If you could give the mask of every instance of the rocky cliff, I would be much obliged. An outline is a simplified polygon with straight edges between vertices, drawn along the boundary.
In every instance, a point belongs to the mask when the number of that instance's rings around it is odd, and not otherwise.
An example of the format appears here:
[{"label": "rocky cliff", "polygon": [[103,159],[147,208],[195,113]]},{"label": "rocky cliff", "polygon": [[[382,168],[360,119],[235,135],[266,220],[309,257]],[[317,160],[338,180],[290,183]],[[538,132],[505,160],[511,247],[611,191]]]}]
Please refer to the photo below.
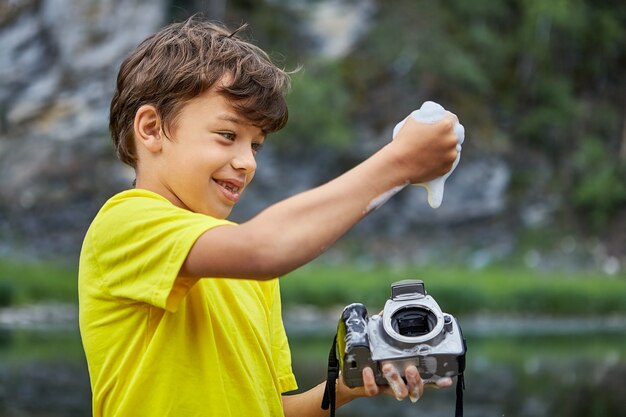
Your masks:
[{"label": "rocky cliff", "polygon": [[0,235],[4,251],[37,249],[57,253],[69,253],[76,250],[88,223],[103,199],[113,191],[130,183],[129,174],[114,159],[108,141],[108,109],[119,64],[125,55],[140,41],[164,22],[165,1],[106,0],[102,1],[54,0],[18,0],[0,3]]}]

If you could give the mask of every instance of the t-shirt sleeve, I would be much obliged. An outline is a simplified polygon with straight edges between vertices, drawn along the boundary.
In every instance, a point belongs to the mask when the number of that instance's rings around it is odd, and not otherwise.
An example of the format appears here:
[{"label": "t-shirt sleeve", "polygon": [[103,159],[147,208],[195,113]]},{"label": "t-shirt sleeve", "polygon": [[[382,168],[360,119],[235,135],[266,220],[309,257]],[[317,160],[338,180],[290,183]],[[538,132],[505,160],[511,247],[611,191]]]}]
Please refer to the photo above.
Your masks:
[{"label": "t-shirt sleeve", "polygon": [[281,392],[284,393],[298,389],[296,380],[292,370],[291,361],[291,355],[288,341],[282,319],[282,313],[280,291],[278,279],[276,279],[273,294],[273,299],[270,312],[271,316],[272,340],[272,347],[273,359],[278,378],[278,382]]},{"label": "t-shirt sleeve", "polygon": [[204,215],[183,210],[166,201],[150,198],[130,198],[112,204],[99,214],[92,226],[92,243],[96,261],[100,269],[101,285],[113,296],[129,302],[142,302],[175,312],[180,301],[197,280],[184,278],[178,279],[179,271],[191,248],[200,235],[211,228],[232,223]]}]

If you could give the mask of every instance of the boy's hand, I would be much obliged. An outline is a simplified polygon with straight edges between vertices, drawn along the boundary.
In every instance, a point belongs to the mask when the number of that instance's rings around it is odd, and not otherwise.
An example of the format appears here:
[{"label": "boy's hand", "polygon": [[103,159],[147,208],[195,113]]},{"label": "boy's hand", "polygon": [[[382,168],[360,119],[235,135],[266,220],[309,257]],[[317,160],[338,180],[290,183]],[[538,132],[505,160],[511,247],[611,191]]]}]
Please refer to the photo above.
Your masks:
[{"label": "boy's hand", "polygon": [[406,182],[413,184],[426,182],[443,175],[450,171],[457,157],[459,141],[453,127],[459,121],[453,113],[446,112],[446,116],[440,122],[427,124],[415,121],[412,117],[408,117],[405,123],[389,145],[395,154],[394,168],[399,170]]},{"label": "boy's hand", "polygon": [[[383,365],[382,372],[389,385],[385,386],[380,386],[376,384],[374,374],[371,368],[368,367],[363,369],[363,379],[364,383],[363,387],[351,388],[344,385],[342,379],[339,377],[338,386],[338,395],[343,394],[354,398],[367,396],[370,397],[384,394],[392,396],[400,401],[404,399],[408,396],[412,402],[416,402],[423,394],[424,384],[415,365],[408,366],[404,371],[406,382],[403,379],[398,369],[391,363]],[[438,388],[448,387],[452,385],[452,378],[441,378],[434,384],[427,384],[431,386]]]}]

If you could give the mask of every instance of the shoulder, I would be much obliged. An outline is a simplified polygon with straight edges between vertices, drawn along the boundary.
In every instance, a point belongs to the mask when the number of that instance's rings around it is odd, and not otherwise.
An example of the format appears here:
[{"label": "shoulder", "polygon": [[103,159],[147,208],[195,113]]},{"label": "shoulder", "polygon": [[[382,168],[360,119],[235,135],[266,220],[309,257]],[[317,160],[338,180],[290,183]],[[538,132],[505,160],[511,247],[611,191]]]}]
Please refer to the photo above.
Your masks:
[{"label": "shoulder", "polygon": [[218,219],[198,213],[193,212],[176,206],[164,197],[154,192],[143,189],[133,189],[120,192],[109,199],[103,206],[96,217],[94,222],[106,220],[113,221],[122,218],[125,224],[139,222],[143,223],[160,222],[165,218],[172,220],[177,219],[189,219],[199,221],[205,221],[221,223],[230,223],[227,221]]},{"label": "shoulder", "polygon": [[176,206],[162,196],[151,191],[139,189],[134,189],[121,192],[110,198],[102,207],[91,224],[88,234],[97,239],[103,241],[113,240],[118,242],[128,240],[137,241],[141,239],[152,241],[158,237],[175,236],[190,233],[196,237],[202,232],[218,225],[231,224],[229,221],[215,218],[202,214],[193,212]]},{"label": "shoulder", "polygon": [[167,207],[176,208],[166,198],[154,192],[142,189],[130,189],[121,192],[111,197],[102,207],[99,214],[122,209],[127,210],[136,207],[140,208],[147,207]]}]

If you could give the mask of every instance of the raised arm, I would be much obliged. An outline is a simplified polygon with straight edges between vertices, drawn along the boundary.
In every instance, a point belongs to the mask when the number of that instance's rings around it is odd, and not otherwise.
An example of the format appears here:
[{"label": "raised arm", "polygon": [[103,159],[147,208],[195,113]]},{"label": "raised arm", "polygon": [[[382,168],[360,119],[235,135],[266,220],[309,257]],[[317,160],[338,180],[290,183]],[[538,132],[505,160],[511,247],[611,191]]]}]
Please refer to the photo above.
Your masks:
[{"label": "raised arm", "polygon": [[242,278],[265,279],[283,275],[316,258],[359,221],[407,184],[428,181],[449,171],[457,155],[457,139],[452,128],[457,117],[451,114],[436,124],[423,124],[410,120],[390,143],[363,162],[344,174],[325,184],[282,201],[271,206],[250,220],[240,225],[217,227],[206,232],[196,241],[180,273],[189,276],[237,277]]}]

